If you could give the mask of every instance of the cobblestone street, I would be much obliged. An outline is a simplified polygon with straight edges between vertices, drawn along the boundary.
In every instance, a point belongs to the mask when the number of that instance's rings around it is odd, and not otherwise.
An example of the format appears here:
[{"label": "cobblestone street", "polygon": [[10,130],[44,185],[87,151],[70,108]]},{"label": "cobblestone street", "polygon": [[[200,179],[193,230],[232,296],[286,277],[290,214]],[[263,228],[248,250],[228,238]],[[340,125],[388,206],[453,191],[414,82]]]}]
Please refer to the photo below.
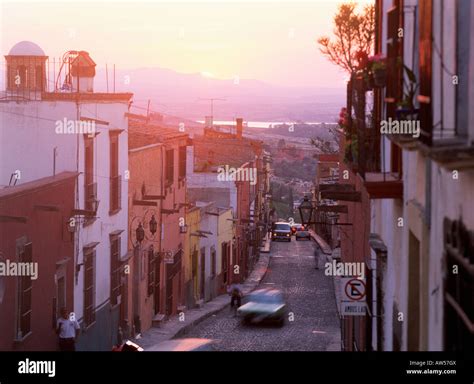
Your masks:
[{"label": "cobblestone street", "polygon": [[[336,305],[332,278],[324,275],[324,262],[321,256],[319,270],[315,270],[314,247],[314,241],[297,241],[293,238],[291,243],[273,242],[269,266],[266,274],[258,288],[271,287],[281,289],[286,297],[288,309],[288,319],[282,328],[269,324],[259,325],[242,325],[238,318],[235,318],[228,307],[199,324],[182,337],[210,338],[216,340],[216,350],[247,351],[313,351],[340,350],[340,328]],[[291,322],[291,313],[294,318]]]}]

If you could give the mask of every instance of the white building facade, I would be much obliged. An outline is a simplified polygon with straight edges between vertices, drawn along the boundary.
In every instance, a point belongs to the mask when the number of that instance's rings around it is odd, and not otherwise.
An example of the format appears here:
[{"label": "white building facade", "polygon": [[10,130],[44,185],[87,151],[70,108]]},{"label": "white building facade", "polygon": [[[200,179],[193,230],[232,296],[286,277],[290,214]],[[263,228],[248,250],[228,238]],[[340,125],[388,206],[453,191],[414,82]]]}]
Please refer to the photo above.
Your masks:
[{"label": "white building facade", "polygon": [[[82,330],[77,349],[94,350],[109,350],[117,340],[118,322],[118,312],[120,308],[120,268],[124,265],[127,254],[128,232],[127,182],[128,160],[127,112],[132,93],[93,93],[93,78],[95,74],[95,64],[85,51],[69,57],[71,71],[61,87],[48,91],[46,70],[39,65],[33,66],[26,63],[44,62],[47,58],[35,43],[22,42],[15,45],[6,57],[8,82],[0,107],[0,164],[0,183],[6,185],[19,184],[66,171],[79,172],[75,196],[76,208],[69,217],[64,217],[64,228],[72,234],[75,244],[75,260],[66,261],[74,264],[75,275],[74,290],[74,304],[66,303],[67,309],[75,314],[81,325]],[[16,76],[24,77],[24,82],[19,85],[14,82]],[[29,68],[36,68],[36,81],[32,83],[33,73]]]}]

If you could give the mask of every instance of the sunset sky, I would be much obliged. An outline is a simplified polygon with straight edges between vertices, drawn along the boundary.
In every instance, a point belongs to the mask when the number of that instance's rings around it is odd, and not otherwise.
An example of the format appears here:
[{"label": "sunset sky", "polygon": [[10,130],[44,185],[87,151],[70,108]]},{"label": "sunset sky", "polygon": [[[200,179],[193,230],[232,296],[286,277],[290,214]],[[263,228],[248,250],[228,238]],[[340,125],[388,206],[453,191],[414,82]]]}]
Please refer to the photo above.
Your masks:
[{"label": "sunset sky", "polygon": [[[100,67],[113,64],[122,69],[149,67],[167,68],[186,73],[200,73],[206,76],[220,78],[248,78],[262,80],[273,84],[300,86],[343,87],[343,74],[319,53],[316,40],[319,36],[331,34],[333,16],[340,1],[316,0],[301,2],[265,1],[261,2],[237,1],[211,2],[152,1],[146,2],[72,2],[68,1],[46,2],[1,2],[1,51],[4,56],[17,41],[30,40],[40,45],[48,56],[57,58],[69,49],[86,50]],[[358,3],[369,3],[365,0]]]}]

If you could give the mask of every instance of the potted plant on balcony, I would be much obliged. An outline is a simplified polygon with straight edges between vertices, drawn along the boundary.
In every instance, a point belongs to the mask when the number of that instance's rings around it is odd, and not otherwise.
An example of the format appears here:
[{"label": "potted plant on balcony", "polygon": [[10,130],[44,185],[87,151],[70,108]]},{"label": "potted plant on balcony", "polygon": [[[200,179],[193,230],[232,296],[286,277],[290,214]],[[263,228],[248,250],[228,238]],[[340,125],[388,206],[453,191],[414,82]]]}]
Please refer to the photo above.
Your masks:
[{"label": "potted plant on balcony", "polygon": [[374,87],[381,88],[386,87],[387,77],[387,66],[386,57],[380,53],[369,58],[370,70],[372,74],[373,82]]},{"label": "potted plant on balcony", "polygon": [[372,74],[371,69],[372,64],[366,52],[362,50],[357,52],[355,57],[358,63],[358,65],[354,73],[356,78],[358,78],[362,80],[366,91],[372,91],[374,87],[374,83]]},{"label": "potted plant on balcony", "polygon": [[346,164],[351,165],[354,167],[357,167],[358,157],[358,142],[357,137],[356,135],[352,135],[347,141],[345,147],[344,160]]},{"label": "potted plant on balcony", "polygon": [[412,120],[410,121],[418,120],[419,109],[415,107],[415,98],[419,85],[418,85],[416,76],[413,71],[409,68],[399,59],[399,65],[403,65],[403,70],[406,75],[404,78],[404,86],[403,99],[397,103],[397,108],[396,115],[398,120]]}]

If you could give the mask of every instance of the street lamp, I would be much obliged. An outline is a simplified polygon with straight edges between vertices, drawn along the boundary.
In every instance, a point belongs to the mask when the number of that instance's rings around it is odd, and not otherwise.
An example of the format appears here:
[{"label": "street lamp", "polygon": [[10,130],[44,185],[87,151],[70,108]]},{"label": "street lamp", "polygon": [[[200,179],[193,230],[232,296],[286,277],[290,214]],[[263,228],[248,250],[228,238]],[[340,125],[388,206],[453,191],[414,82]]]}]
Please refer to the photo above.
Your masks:
[{"label": "street lamp", "polygon": [[151,220],[149,222],[149,226],[151,234],[154,235],[157,231],[157,222],[155,218],[155,215],[152,215]]},{"label": "street lamp", "polygon": [[139,225],[136,230],[136,238],[138,242],[139,243],[140,243],[144,240],[145,234],[144,227],[143,229],[142,223],[139,223]]},{"label": "street lamp", "polygon": [[305,226],[309,225],[311,222],[313,215],[314,208],[312,202],[310,201],[309,200],[307,196],[305,196],[303,201],[298,208],[299,210],[300,215],[302,224]]}]

